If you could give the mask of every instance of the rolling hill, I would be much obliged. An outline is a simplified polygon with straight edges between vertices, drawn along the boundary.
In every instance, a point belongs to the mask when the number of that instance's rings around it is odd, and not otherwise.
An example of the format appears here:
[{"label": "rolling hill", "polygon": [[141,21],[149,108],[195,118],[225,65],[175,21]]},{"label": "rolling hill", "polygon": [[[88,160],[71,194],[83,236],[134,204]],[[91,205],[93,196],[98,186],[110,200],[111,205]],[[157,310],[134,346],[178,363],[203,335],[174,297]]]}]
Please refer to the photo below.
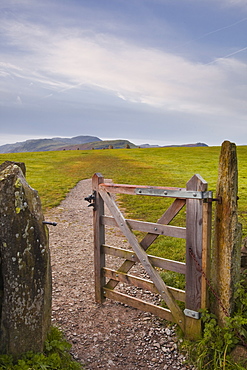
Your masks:
[{"label": "rolling hill", "polygon": [[[74,137],[70,138],[66,138],[56,137],[48,139],[39,139],[27,140],[22,142],[18,142],[13,144],[7,144],[0,146],[0,154],[11,153],[36,152],[50,151],[61,150],[81,150],[102,149],[106,149],[135,148],[139,147],[142,148],[157,148],[162,146],[157,145],[153,145],[145,144],[138,146],[127,140],[120,139],[116,140],[103,140],[99,138],[94,136],[84,135]],[[167,147],[190,147],[207,146],[207,144],[201,143],[199,142],[194,144],[174,145],[164,146]]]},{"label": "rolling hill", "polygon": [[63,138],[57,137],[49,139],[41,139],[29,140],[22,142],[18,142],[14,144],[8,144],[0,146],[0,153],[9,153],[30,152],[49,151],[56,150],[59,148],[63,147],[83,144],[93,142],[98,142],[103,141],[99,138],[94,136],[78,136],[70,138]]}]

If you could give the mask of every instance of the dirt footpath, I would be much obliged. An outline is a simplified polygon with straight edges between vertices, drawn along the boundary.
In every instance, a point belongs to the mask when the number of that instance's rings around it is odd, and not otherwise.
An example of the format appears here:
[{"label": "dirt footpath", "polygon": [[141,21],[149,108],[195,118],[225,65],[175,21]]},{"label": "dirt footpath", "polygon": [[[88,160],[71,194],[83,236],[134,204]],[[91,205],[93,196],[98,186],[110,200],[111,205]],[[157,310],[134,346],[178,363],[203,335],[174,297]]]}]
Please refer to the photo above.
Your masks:
[{"label": "dirt footpath", "polygon": [[[128,370],[151,369],[178,369],[182,370],[194,368],[184,363],[185,357],[177,352],[177,342],[173,327],[165,326],[163,322],[152,315],[140,311],[119,303],[108,300],[102,305],[96,304],[94,298],[93,245],[92,208],[87,207],[88,203],[83,199],[91,193],[91,180],[83,180],[70,192],[65,200],[58,206],[45,214],[47,221],[54,221],[58,223],[56,227],[49,226],[53,284],[53,323],[62,328],[67,338],[72,344],[72,355],[84,365],[86,369],[123,369]],[[109,231],[113,245],[122,245],[127,242],[117,233]]]}]

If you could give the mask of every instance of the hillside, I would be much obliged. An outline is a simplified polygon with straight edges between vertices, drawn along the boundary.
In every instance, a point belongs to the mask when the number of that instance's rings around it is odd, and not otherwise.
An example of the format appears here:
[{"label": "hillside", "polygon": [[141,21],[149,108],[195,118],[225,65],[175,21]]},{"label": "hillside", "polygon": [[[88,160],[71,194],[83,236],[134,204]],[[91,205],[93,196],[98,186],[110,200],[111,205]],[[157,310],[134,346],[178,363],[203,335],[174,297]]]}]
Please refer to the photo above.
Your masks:
[{"label": "hillside", "polygon": [[115,149],[126,148],[127,145],[131,148],[136,148],[136,145],[135,145],[127,140],[110,140],[102,141],[104,140],[100,141],[96,141],[88,143],[76,145],[64,146],[57,149],[58,150],[81,150],[100,149],[110,149],[108,148]]},{"label": "hillside", "polygon": [[[7,144],[0,146],[0,154],[11,153],[36,152],[50,151],[61,150],[80,150],[103,149],[109,149],[107,148],[117,149],[129,147],[130,148],[134,148],[139,147],[128,140],[121,139],[117,140],[103,140],[97,137],[93,136],[88,136],[81,135],[74,137],[70,138],[66,138],[56,137],[48,139],[39,139],[27,140],[22,142],[18,142],[13,144]],[[198,147],[207,146],[207,144],[201,143],[200,142],[193,144],[176,145],[164,146],[166,147]],[[139,146],[141,148],[160,148],[163,146],[156,145],[144,144]]]},{"label": "hillside", "polygon": [[14,144],[8,144],[0,146],[0,153],[11,153],[28,152],[32,152],[49,151],[56,150],[59,148],[68,146],[77,145],[93,142],[100,142],[101,140],[100,138],[93,136],[77,136],[70,138],[63,138],[57,137],[49,139],[43,139],[29,140],[22,142],[18,142]]},{"label": "hillside", "polygon": [[[178,145],[180,144],[178,144],[162,146],[162,147],[203,147],[207,147],[208,145],[204,143],[198,142],[199,143],[185,144]],[[156,148],[161,147],[161,146],[157,145],[143,144],[139,146],[142,148]]]}]

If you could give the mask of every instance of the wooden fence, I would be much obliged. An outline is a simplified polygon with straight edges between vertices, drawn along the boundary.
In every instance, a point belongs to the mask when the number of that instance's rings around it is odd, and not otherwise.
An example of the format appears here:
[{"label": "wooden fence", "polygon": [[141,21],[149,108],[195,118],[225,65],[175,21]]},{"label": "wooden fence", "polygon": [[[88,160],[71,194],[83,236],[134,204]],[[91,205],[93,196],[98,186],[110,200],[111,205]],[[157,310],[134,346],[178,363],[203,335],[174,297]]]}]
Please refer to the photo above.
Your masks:
[{"label": "wooden fence", "polygon": [[[208,303],[207,291],[205,281],[202,277],[201,268],[207,274],[209,273],[211,226],[212,202],[212,192],[208,191],[206,182],[198,175],[194,175],[188,182],[186,188],[142,186],[107,183],[101,174],[96,173],[92,178],[93,195],[91,199],[94,210],[94,250],[95,272],[95,291],[96,301],[101,303],[107,298],[119,301],[144,311],[150,312],[160,317],[178,324],[185,333],[186,337],[192,339],[197,339],[201,333],[201,323],[199,309],[207,307]],[[174,198],[173,202],[156,223],[125,219],[114,199],[115,194],[119,193],[140,196],[149,196]],[[147,248],[154,242],[159,235],[186,239],[186,263],[151,256],[146,253]],[[168,309],[147,302],[120,292],[115,289],[120,282],[130,284],[143,289],[158,293],[165,302]],[[119,227],[133,250],[113,247],[105,243],[105,229],[106,225]],[[166,285],[156,268],[173,271],[185,274],[186,286],[185,292]],[[186,228],[168,225],[185,205],[186,207]],[[135,263],[141,263],[151,280],[141,278],[128,273]],[[124,262],[115,270],[106,267],[106,254],[123,258]],[[140,243],[138,241],[132,230],[137,230],[147,233]],[[177,300],[185,303],[185,311],[180,310]],[[111,216],[105,215],[105,204],[110,211]]]}]

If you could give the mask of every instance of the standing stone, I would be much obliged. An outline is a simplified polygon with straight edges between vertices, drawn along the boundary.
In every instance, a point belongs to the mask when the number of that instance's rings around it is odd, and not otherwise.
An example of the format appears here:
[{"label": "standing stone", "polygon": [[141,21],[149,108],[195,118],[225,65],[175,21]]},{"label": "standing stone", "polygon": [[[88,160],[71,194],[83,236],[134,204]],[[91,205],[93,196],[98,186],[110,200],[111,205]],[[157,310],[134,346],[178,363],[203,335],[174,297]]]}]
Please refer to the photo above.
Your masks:
[{"label": "standing stone", "polygon": [[215,212],[215,223],[212,265],[212,280],[218,293],[218,296],[226,312],[225,313],[216,297],[212,305],[212,310],[217,316],[220,324],[224,325],[226,314],[230,316],[234,307],[234,301],[233,296],[236,284],[239,280],[240,275],[241,257],[241,243],[242,231],[241,224],[238,223],[237,203],[238,185],[238,168],[237,163],[236,144],[226,141],[222,144],[219,163],[217,189],[216,190],[216,197],[221,199],[221,202],[217,202]]},{"label": "standing stone", "polygon": [[0,285],[0,353],[6,353],[17,356],[27,351],[42,352],[45,339],[50,326],[51,316],[51,272],[48,239],[48,229],[43,223],[43,217],[40,199],[37,192],[28,185],[24,176],[25,165],[13,162],[5,162],[0,167]]}]

